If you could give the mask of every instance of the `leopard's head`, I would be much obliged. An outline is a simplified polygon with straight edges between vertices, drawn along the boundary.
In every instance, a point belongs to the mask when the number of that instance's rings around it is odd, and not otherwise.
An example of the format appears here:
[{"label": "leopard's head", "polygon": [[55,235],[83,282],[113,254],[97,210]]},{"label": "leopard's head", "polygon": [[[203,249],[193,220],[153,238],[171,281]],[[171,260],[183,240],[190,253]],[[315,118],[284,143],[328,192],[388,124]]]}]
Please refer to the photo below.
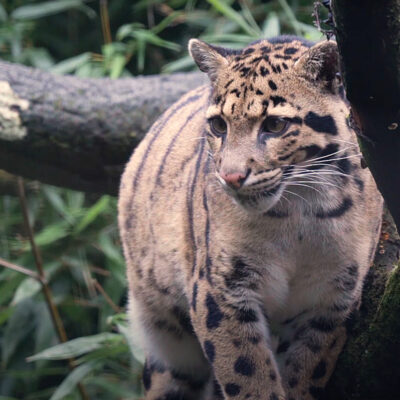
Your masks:
[{"label": "leopard's head", "polygon": [[[280,37],[275,39],[259,41],[239,51],[216,47],[193,38],[189,43],[189,52],[201,70],[208,74],[212,88],[209,106],[206,113],[207,123],[206,129],[210,152],[214,160],[217,177],[225,189],[246,209],[264,213],[278,202],[285,190],[295,193],[315,184],[315,173],[331,171],[343,149],[343,143],[353,141],[351,132],[346,123],[347,109],[338,72],[338,55],[336,42],[326,41],[314,45],[297,37]],[[310,184],[303,183],[306,179],[310,179]]]}]

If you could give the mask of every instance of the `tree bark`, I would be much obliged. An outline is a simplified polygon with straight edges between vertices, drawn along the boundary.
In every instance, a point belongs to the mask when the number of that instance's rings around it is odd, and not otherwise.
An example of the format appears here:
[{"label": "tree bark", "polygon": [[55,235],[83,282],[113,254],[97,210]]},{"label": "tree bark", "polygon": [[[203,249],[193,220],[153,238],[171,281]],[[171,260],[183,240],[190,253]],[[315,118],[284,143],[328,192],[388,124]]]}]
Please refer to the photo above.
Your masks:
[{"label": "tree bark", "polygon": [[0,168],[17,175],[51,184],[89,192],[116,194],[118,190],[120,175],[131,153],[154,121],[162,112],[187,91],[205,83],[207,78],[202,73],[190,73],[115,80],[107,79],[84,79],[68,76],[58,76],[42,71],[10,63],[0,62]]},{"label": "tree bark", "polygon": [[342,71],[348,99],[351,103],[353,119],[359,132],[359,141],[362,152],[393,217],[399,230],[400,226],[400,41],[400,0],[332,0],[332,8],[336,29],[336,36],[342,63]]},{"label": "tree bark", "polygon": [[348,324],[349,339],[339,359],[334,373],[327,388],[325,399],[330,400],[391,400],[400,397],[400,270],[399,266],[400,244],[395,225],[400,229],[400,0],[331,0],[336,37],[341,57],[341,68],[348,100],[350,101],[353,123],[358,135],[361,150],[392,215],[395,223],[385,214],[381,239],[374,265],[369,274],[364,289],[363,301],[359,314]]},{"label": "tree bark", "polygon": [[400,270],[399,266],[400,248],[400,240],[394,223],[388,211],[385,210],[381,236],[374,263],[370,270],[365,282],[360,310],[354,314],[347,324],[348,338],[344,349],[340,355],[334,372],[326,389],[323,400],[393,400],[399,398],[400,388],[400,317]]}]

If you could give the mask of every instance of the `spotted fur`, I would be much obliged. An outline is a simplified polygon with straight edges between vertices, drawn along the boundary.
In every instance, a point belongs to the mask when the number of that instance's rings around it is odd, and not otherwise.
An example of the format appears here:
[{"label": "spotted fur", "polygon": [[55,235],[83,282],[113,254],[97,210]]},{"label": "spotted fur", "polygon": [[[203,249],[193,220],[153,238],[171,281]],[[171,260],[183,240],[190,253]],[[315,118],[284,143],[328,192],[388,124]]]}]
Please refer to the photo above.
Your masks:
[{"label": "spotted fur", "polygon": [[345,340],[345,320],[358,307],[364,278],[371,263],[379,233],[375,227],[380,224],[382,201],[369,171],[361,168],[359,151],[354,133],[346,122],[348,111],[338,76],[338,57],[335,43],[331,41],[314,45],[295,37],[279,37],[257,42],[240,51],[229,51],[192,39],[189,49],[200,69],[210,76],[210,85],[188,93],[161,116],[135,151],[122,178],[119,205],[119,224],[128,268],[129,302],[132,335],[141,336],[147,356],[143,379],[147,400],[210,399],[310,400],[319,398],[330,376]]}]

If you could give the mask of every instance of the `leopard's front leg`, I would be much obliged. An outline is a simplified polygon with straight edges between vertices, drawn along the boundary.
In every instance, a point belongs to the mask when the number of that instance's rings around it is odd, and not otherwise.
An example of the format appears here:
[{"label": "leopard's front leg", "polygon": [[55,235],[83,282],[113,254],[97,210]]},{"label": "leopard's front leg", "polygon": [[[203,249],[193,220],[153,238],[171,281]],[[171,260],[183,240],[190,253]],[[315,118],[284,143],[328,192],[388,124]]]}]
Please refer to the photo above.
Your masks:
[{"label": "leopard's front leg", "polygon": [[257,295],[251,287],[242,287],[246,285],[251,286],[239,273],[235,279],[235,272],[230,276],[212,275],[193,279],[191,316],[194,329],[206,356],[213,367],[213,371],[226,399],[286,400],[276,362],[270,346],[270,339],[266,320],[257,299]]},{"label": "leopard's front leg", "polygon": [[334,307],[305,312],[295,318],[285,321],[281,338],[280,344],[277,350],[277,357],[287,395],[289,400],[316,400],[321,398],[323,394],[323,389],[327,383],[335,367],[336,362],[346,340],[345,320],[351,309],[356,308],[356,302],[350,307]]}]

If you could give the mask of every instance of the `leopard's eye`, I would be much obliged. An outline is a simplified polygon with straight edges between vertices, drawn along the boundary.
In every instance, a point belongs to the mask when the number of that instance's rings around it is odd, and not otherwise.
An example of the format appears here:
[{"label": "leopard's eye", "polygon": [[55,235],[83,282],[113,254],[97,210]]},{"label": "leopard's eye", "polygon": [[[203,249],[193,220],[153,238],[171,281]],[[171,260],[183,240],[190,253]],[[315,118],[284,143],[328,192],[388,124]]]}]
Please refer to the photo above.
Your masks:
[{"label": "leopard's eye", "polygon": [[288,121],[282,118],[278,117],[272,117],[272,116],[267,118],[264,122],[262,126],[262,132],[266,133],[279,134],[283,133],[287,129],[289,125]]},{"label": "leopard's eye", "polygon": [[227,134],[227,125],[225,121],[220,117],[217,116],[210,119],[209,122],[210,127],[213,134],[219,137]]}]

